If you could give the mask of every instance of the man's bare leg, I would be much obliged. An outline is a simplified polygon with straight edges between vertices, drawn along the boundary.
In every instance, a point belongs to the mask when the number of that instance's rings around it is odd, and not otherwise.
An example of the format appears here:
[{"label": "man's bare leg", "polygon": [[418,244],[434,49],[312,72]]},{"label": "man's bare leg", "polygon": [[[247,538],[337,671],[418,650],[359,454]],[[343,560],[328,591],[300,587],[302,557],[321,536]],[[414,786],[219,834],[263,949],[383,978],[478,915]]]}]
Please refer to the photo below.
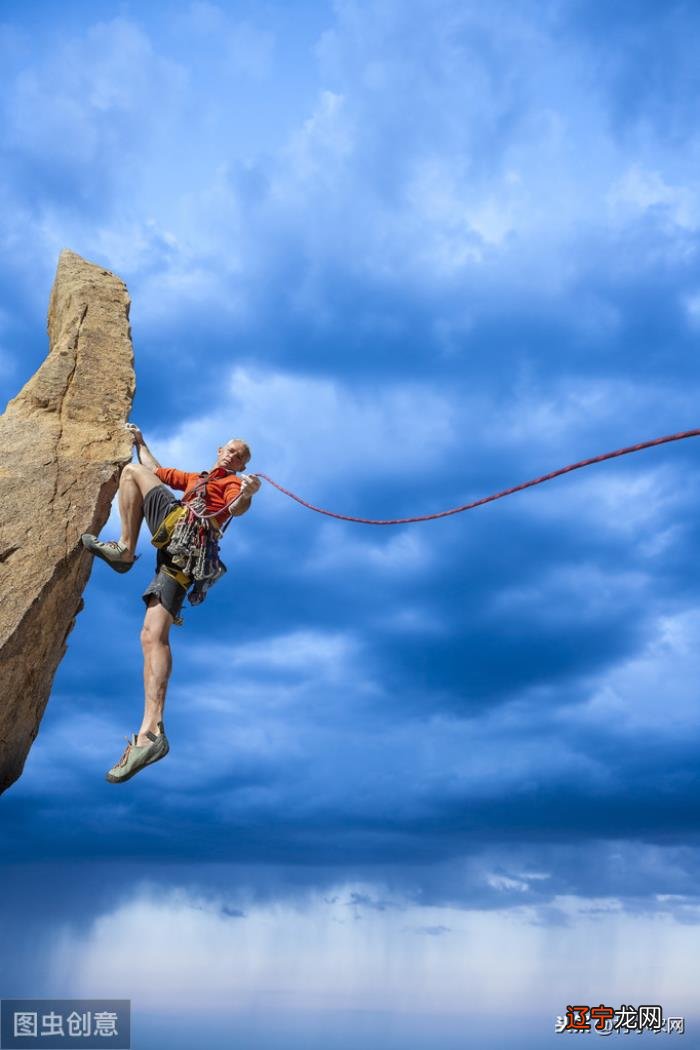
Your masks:
[{"label": "man's bare leg", "polygon": [[148,606],[141,634],[141,639],[144,657],[144,690],[145,702],[143,719],[138,735],[137,746],[142,746],[152,743],[145,733],[150,732],[158,735],[158,722],[162,722],[167,687],[172,668],[172,657],[169,640],[169,631],[174,622],[173,616],[153,597],[148,598]]},{"label": "man's bare leg", "polygon": [[162,483],[150,468],[140,464],[131,463],[126,465],[122,472],[119,485],[119,508],[121,523],[121,534],[119,542],[128,549],[123,560],[128,561],[133,560],[143,515],[143,502],[148,491]]}]

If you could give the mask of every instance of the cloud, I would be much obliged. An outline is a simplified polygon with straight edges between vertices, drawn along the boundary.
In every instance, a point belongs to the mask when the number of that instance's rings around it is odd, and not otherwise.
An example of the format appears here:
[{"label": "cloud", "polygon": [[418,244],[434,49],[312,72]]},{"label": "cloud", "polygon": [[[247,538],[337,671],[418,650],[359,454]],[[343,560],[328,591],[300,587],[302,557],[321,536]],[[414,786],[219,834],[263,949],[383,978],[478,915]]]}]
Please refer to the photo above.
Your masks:
[{"label": "cloud", "polygon": [[[570,722],[589,727],[605,723],[614,725],[615,736],[631,738],[652,732],[660,739],[665,737],[678,741],[686,731],[693,732],[696,722],[698,668],[697,657],[700,629],[698,612],[694,609],[660,618],[653,635],[643,650],[608,674],[600,686],[577,711],[571,711]],[[667,705],[669,696],[673,698],[672,706]]]},{"label": "cloud", "polygon": [[625,213],[656,213],[672,226],[691,231],[697,230],[700,214],[699,205],[694,187],[680,187],[669,185],[657,171],[645,171],[637,167],[631,167],[611,190],[609,196],[609,202],[615,216],[624,217]]},{"label": "cloud", "polygon": [[257,82],[266,79],[274,68],[276,38],[274,33],[261,28],[249,21],[232,19],[223,7],[207,2],[195,2],[184,12],[177,12],[175,16],[176,27],[196,46],[205,46],[206,60],[211,61],[215,58],[224,61],[229,76],[233,73]]},{"label": "cloud", "polygon": [[257,466],[285,484],[299,485],[311,493],[332,478],[367,480],[382,473],[409,476],[425,468],[421,465],[443,455],[455,442],[454,422],[457,409],[446,392],[401,382],[369,390],[356,389],[338,379],[260,368],[236,367],[218,390],[218,403],[213,413],[184,420],[171,438],[157,438],[159,453],[169,462],[209,462],[214,450],[233,430],[250,439]]},{"label": "cloud", "polygon": [[426,537],[404,530],[398,533],[381,535],[372,542],[355,535],[346,535],[340,539],[335,528],[324,525],[319,533],[317,547],[306,563],[308,570],[317,573],[323,573],[353,570],[384,574],[410,573],[414,577],[429,572],[434,559],[434,549]]},{"label": "cloud", "polygon": [[[665,164],[656,138],[618,136],[609,121],[618,99],[612,81],[595,93],[587,90],[589,43],[561,32],[564,15],[556,8],[535,20],[511,6],[487,13],[442,2],[440,20],[426,17],[419,33],[400,8],[387,3],[360,14],[348,3],[327,14],[308,79],[288,70],[281,98],[276,63],[284,18],[278,13],[267,23],[236,19],[212,3],[181,10],[162,34],[132,17],[63,30],[46,56],[39,37],[32,61],[8,74],[7,109],[10,198],[22,208],[28,179],[42,207],[18,216],[16,229],[32,229],[35,257],[68,244],[122,269],[131,282],[143,323],[153,330],[201,307],[226,314],[234,330],[255,328],[270,306],[339,330],[356,312],[333,302],[333,276],[406,291],[421,302],[459,293],[451,310],[484,316],[507,289],[520,305],[576,294],[620,237],[632,236],[648,211],[660,207],[673,221],[648,235],[648,245],[694,231],[695,191],[691,173],[678,149]],[[250,82],[266,86],[253,94],[248,113],[234,101]],[[583,153],[597,158],[584,172],[578,160]],[[36,159],[51,156],[50,174]]]},{"label": "cloud", "polygon": [[[162,135],[162,121],[156,121],[157,106],[171,97],[166,113],[185,87],[184,71],[175,63],[156,54],[147,33],[137,24],[122,17],[92,25],[78,38],[59,36],[52,58],[40,67],[29,65],[17,75],[5,98],[4,117],[7,134],[6,146],[16,164],[23,160],[25,174],[36,180],[44,203],[71,208],[70,202],[77,194],[91,202],[91,213],[113,204],[113,194],[137,173],[139,149],[150,135]],[[51,159],[42,172],[33,161]],[[148,97],[153,105],[144,110],[141,99]],[[121,164],[113,165],[119,150]]]},{"label": "cloud", "polygon": [[224,665],[234,671],[273,672],[285,674],[311,673],[315,676],[333,676],[343,671],[344,665],[358,656],[358,641],[349,634],[306,630],[300,630],[255,641],[250,641],[242,648],[236,646],[215,649],[205,646],[194,650],[190,658],[206,667],[212,663]]},{"label": "cloud", "polygon": [[[106,981],[115,996],[140,988],[133,1007],[147,1013],[195,1002],[197,1010],[220,1010],[224,1001],[235,1016],[267,1002],[304,1011],[325,1008],[406,1010],[471,1014],[501,1007],[505,997],[511,1007],[539,1010],[569,999],[572,985],[588,996],[592,965],[609,998],[643,998],[650,981],[661,1001],[692,1001],[693,976],[684,963],[694,935],[692,927],[663,916],[631,916],[619,911],[614,901],[583,902],[568,894],[557,899],[553,910],[568,919],[569,927],[538,922],[535,909],[524,907],[514,912],[493,911],[487,914],[403,903],[400,909],[363,908],[362,921],[354,921],[343,901],[348,888],[340,886],[332,899],[313,894],[298,904],[253,905],[233,924],[215,899],[199,898],[181,889],[159,897],[146,886],[116,908],[94,918],[91,928],[77,937],[69,928],[51,954],[50,967],[58,988],[64,988],[68,972],[73,995],[97,996],[99,983]],[[608,932],[605,958],[600,955],[600,915],[605,913]],[[652,965],[647,948],[653,940],[664,962],[662,981],[658,975],[658,952]],[[131,946],[137,936],[143,948],[135,957]],[[535,961],[525,972],[520,962],[524,955]],[[575,935],[577,952],[566,950]]]},{"label": "cloud", "polygon": [[438,937],[450,932],[450,928],[442,925],[435,926],[431,926],[415,927],[414,930],[415,933],[429,936]]}]

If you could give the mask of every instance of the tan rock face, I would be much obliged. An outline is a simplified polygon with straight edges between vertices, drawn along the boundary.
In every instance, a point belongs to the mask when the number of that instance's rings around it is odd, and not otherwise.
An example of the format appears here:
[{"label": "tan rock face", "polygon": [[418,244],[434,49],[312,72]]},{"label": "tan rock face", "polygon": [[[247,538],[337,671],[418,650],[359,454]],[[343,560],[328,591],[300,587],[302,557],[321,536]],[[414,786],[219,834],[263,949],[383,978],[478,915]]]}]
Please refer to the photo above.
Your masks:
[{"label": "tan rock face", "polygon": [[92,558],[79,544],[82,532],[98,533],[106,522],[122,466],[131,459],[131,440],[124,426],[130,412],[135,385],[129,321],[130,301],[125,284],[116,276],[66,250],[61,254],[49,305],[48,325],[50,350],[44,363],[0,416],[0,792],[20,777],[31,743],[36,737],[58,664],[66,651],[66,638],[82,605],[82,593],[90,573]]}]

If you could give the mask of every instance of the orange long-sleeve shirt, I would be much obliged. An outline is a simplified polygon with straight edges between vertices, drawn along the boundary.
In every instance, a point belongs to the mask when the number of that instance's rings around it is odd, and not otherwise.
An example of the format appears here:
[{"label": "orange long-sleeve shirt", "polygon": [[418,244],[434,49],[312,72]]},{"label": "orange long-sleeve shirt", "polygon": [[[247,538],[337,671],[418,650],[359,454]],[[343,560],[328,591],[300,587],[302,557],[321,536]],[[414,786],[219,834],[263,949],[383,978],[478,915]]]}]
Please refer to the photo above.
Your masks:
[{"label": "orange long-sleeve shirt", "polygon": [[[215,467],[206,477],[205,497],[207,512],[212,513],[222,510],[239,495],[242,485],[240,478],[221,467]],[[197,473],[190,473],[171,468],[158,467],[155,471],[156,476],[165,484],[173,489],[185,492],[185,500],[207,472]],[[225,513],[214,519],[218,525],[222,525],[229,516]]]}]

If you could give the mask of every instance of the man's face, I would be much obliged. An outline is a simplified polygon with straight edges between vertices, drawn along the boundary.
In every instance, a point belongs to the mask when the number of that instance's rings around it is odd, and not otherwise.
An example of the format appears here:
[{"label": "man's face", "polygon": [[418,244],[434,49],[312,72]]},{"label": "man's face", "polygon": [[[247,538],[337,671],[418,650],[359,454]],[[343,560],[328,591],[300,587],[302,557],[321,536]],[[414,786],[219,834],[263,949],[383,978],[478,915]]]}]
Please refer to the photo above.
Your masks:
[{"label": "man's face", "polygon": [[218,449],[217,465],[226,469],[236,471],[244,469],[247,462],[247,456],[240,442],[232,441]]}]

